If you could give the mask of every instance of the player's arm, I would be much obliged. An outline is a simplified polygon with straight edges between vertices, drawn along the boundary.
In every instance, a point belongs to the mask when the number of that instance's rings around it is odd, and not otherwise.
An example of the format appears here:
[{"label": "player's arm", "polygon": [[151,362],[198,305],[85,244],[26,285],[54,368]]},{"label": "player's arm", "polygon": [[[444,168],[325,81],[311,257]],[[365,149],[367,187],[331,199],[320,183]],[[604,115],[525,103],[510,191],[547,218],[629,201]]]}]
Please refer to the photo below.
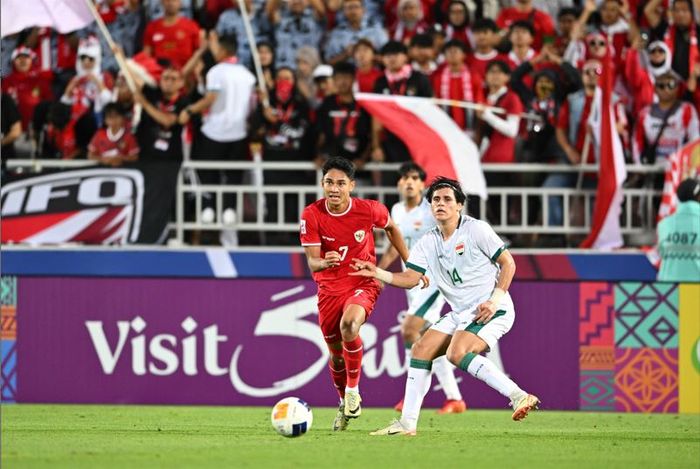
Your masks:
[{"label": "player's arm", "polygon": [[397,249],[391,244],[381,258],[377,265],[378,268],[387,269],[396,259],[399,255]]},{"label": "player's arm", "polygon": [[[350,266],[356,271],[350,273],[351,276],[359,276],[371,278],[375,278],[387,284],[406,289],[410,289],[416,286],[420,283],[421,278],[424,278],[424,272],[419,272],[409,268],[404,272],[397,272],[393,273],[377,267],[374,263],[353,258],[353,264]],[[427,278],[425,278],[423,288],[428,287]]]},{"label": "player's arm", "polygon": [[496,286],[489,299],[477,307],[477,314],[474,319],[478,323],[487,323],[495,314],[503,296],[504,296],[510,286],[516,270],[514,259],[508,250],[503,249],[498,256],[495,261],[499,265],[500,271]]},{"label": "player's arm", "polygon": [[384,229],[391,244],[395,248],[397,252],[405,263],[408,260],[409,254],[408,248],[407,248],[402,235],[398,227],[390,217],[387,225]]},{"label": "player's arm", "polygon": [[309,268],[313,272],[319,272],[329,268],[338,266],[340,263],[341,257],[339,253],[335,251],[326,252],[324,257],[321,257],[321,246],[305,246],[304,248]]}]

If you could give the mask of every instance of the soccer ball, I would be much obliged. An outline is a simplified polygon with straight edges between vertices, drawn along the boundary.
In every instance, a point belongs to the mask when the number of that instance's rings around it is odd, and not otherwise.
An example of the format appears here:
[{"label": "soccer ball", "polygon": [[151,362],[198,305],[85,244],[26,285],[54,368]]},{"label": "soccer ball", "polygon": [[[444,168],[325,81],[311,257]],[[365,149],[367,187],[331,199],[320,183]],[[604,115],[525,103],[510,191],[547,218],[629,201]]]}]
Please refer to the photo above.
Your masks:
[{"label": "soccer ball", "polygon": [[311,429],[313,418],[312,412],[308,404],[304,401],[295,397],[287,397],[276,403],[272,410],[271,417],[271,422],[274,429],[281,435],[287,437],[297,437],[303,435]]}]

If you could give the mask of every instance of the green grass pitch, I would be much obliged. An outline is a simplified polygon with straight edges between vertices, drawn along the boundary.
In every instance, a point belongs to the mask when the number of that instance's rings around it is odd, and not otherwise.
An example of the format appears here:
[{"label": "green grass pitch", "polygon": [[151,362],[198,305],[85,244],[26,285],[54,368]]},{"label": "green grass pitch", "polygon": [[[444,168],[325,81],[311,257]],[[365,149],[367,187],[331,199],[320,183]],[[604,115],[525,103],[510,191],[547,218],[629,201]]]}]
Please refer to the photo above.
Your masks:
[{"label": "green grass pitch", "polygon": [[513,468],[572,467],[610,468],[700,468],[700,415],[655,415],[538,411],[520,423],[511,422],[509,411],[470,410],[464,414],[439,416],[431,409],[423,410],[418,437],[369,437],[368,432],[388,423],[396,414],[388,409],[364,409],[362,417],[352,423],[345,433],[334,433],[329,430],[335,410],[326,408],[314,408],[314,424],[310,432],[299,438],[289,439],[276,435],[270,425],[270,409],[257,407],[212,407],[5,405],[2,409],[2,468],[32,468],[231,467],[317,467],[404,468],[421,467]]}]

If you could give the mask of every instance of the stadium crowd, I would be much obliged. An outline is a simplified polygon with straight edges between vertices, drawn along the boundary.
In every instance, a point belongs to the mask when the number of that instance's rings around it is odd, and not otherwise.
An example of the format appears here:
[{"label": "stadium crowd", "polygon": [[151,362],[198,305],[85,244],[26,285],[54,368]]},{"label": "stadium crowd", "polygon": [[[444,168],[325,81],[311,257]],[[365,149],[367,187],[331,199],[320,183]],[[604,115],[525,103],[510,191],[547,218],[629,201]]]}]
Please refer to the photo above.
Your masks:
[{"label": "stadium crowd", "polygon": [[[322,161],[330,155],[348,157],[361,168],[368,161],[404,162],[411,158],[405,145],[356,104],[354,91],[433,97],[487,104],[507,109],[508,115],[446,106],[445,111],[478,143],[483,163],[580,163],[582,158],[595,163],[595,151],[586,148],[589,118],[606,57],[612,58],[616,128],[622,140],[627,161],[649,164],[664,160],[682,145],[700,137],[700,97],[699,0],[317,0],[245,0],[268,93],[257,91],[251,48],[236,0],[96,0],[97,8],[118,47],[111,49],[95,25],[65,35],[40,27],[2,38],[2,157],[89,158],[114,167],[133,160],[181,160],[188,151],[192,159],[244,161],[257,151],[264,161]],[[577,177],[558,173],[533,181],[496,174],[486,175],[489,185],[535,184],[550,187],[575,187]],[[266,184],[297,184],[309,182],[307,174],[270,173],[265,174]],[[241,173],[201,174],[206,182],[240,183]],[[116,53],[129,58],[130,77],[120,73]],[[549,223],[562,224],[562,211],[554,199]],[[586,173],[582,186],[595,188],[597,175]],[[205,205],[201,221],[214,221],[215,211]],[[274,221],[276,196],[267,201],[270,221]],[[236,214],[231,210],[223,211],[224,222],[234,222]],[[539,120],[521,118],[524,111],[539,115]],[[298,219],[298,213],[285,213],[286,221]],[[127,84],[131,78],[137,83],[135,92]],[[223,99],[220,90],[236,90]],[[393,176],[381,182],[393,185],[397,179]]]}]

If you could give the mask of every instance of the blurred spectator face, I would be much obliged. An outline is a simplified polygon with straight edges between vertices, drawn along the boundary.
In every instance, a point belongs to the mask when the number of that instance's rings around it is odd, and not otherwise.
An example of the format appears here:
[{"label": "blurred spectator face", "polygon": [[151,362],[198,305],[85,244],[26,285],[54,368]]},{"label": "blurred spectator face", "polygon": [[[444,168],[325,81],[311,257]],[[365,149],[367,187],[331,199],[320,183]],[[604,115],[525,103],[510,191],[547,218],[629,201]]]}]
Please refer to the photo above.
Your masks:
[{"label": "blurred spectator face", "polygon": [[307,0],[289,0],[289,9],[293,15],[300,15],[303,13],[307,6]]},{"label": "blurred spectator face", "polygon": [[163,71],[160,80],[160,88],[163,94],[168,97],[173,96],[179,93],[184,84],[182,73],[178,70],[172,68],[168,68]]},{"label": "blurred spectator face", "polygon": [[429,62],[434,59],[434,49],[431,47],[425,47],[413,46],[410,50],[411,58],[420,64],[424,64]]},{"label": "blurred spectator face", "polygon": [[587,47],[589,52],[592,57],[601,58],[605,56],[607,43],[603,37],[599,35],[595,35],[587,40]]},{"label": "blurred spectator face", "polygon": [[459,3],[454,3],[449,6],[448,13],[448,22],[452,25],[463,25],[467,20],[467,13],[465,4]]},{"label": "blurred spectator face", "polygon": [[465,55],[463,51],[458,47],[450,47],[445,50],[444,56],[446,63],[451,66],[459,66],[464,63]]},{"label": "blurred spectator face", "polygon": [[620,17],[620,5],[617,0],[607,0],[603,2],[600,12],[602,23],[606,25],[611,25],[618,21]]},{"label": "blurred spectator face", "polygon": [[549,77],[543,76],[538,78],[535,84],[535,93],[538,99],[542,100],[547,99],[553,95],[555,88],[555,84]]},{"label": "blurred spectator face", "polygon": [[343,4],[343,12],[348,21],[352,24],[359,24],[362,20],[364,13],[363,3],[359,0],[346,0]]},{"label": "blurred spectator face", "polygon": [[532,0],[517,0],[517,3],[523,6],[529,6],[532,2]]},{"label": "blurred spectator face", "polygon": [[396,72],[400,70],[407,62],[408,57],[403,53],[391,53],[383,56],[382,60],[384,64],[385,68],[392,72]]},{"label": "blurred spectator face", "polygon": [[520,27],[516,27],[512,29],[510,35],[510,39],[513,45],[520,47],[531,46],[533,42],[533,37],[528,29]]},{"label": "blurred spectator face", "polygon": [[497,90],[501,88],[507,84],[509,80],[509,75],[505,73],[498,67],[493,66],[489,68],[488,67],[485,78],[487,86],[492,90]]},{"label": "blurred spectator face", "polygon": [[120,74],[115,81],[116,97],[116,101],[122,103],[133,103],[133,95],[123,75],[124,74]]},{"label": "blurred spectator face", "polygon": [[403,3],[401,10],[399,13],[401,20],[407,23],[411,24],[416,22],[420,19],[421,11],[421,7],[417,1],[413,0],[410,0]]},{"label": "blurred spectator face", "polygon": [[663,65],[666,60],[666,51],[662,47],[658,46],[654,46],[648,49],[648,54],[651,64],[656,67]]},{"label": "blurred spectator face", "polygon": [[673,4],[671,11],[674,24],[684,28],[688,28],[691,24],[693,19],[690,5],[689,0],[676,0]]},{"label": "blurred spectator face", "polygon": [[275,92],[277,99],[281,102],[287,102],[293,95],[295,84],[295,78],[293,72],[290,70],[285,68],[278,70],[275,80]]},{"label": "blurred spectator face", "polygon": [[352,94],[352,89],[354,82],[354,76],[344,73],[338,73],[333,76],[333,81],[335,88],[336,92],[341,95],[345,95]]},{"label": "blurred spectator face", "polygon": [[297,59],[296,63],[297,65],[297,73],[299,77],[309,77],[313,74],[314,65],[302,59]]},{"label": "blurred spectator face", "polygon": [[357,66],[364,69],[372,66],[374,61],[375,54],[372,48],[365,44],[360,44],[355,47],[353,57]]},{"label": "blurred spectator face", "polygon": [[335,85],[334,81],[332,77],[321,77],[314,80],[322,96],[327,96],[335,92]]},{"label": "blurred spectator face", "polygon": [[497,41],[496,39],[497,35],[489,29],[490,30],[484,30],[474,31],[473,35],[474,39],[475,45],[478,49],[485,49],[493,47]]},{"label": "blurred spectator face", "polygon": [[30,56],[25,54],[21,54],[17,56],[13,62],[16,70],[21,73],[25,73],[29,72],[32,66],[32,60]]},{"label": "blurred spectator face", "polygon": [[657,79],[655,83],[655,91],[661,103],[667,103],[676,99],[677,95],[678,81],[673,78],[664,76]]},{"label": "blurred spectator face", "polygon": [[582,72],[582,79],[585,89],[593,90],[597,87],[600,75],[602,74],[602,64],[597,61],[588,61],[584,66]]},{"label": "blurred spectator face", "polygon": [[79,59],[83,68],[86,72],[88,72],[94,68],[95,64],[95,60],[92,56],[86,55],[80,55]]},{"label": "blurred spectator face", "polygon": [[165,16],[175,16],[179,15],[180,10],[181,6],[181,0],[162,0],[162,3]]},{"label": "blurred spectator face", "polygon": [[117,132],[124,127],[124,117],[120,113],[112,111],[106,114],[105,117],[105,123],[109,129],[113,133]]},{"label": "blurred spectator face", "polygon": [[558,29],[563,37],[569,37],[574,25],[576,21],[576,17],[574,15],[570,15],[566,14],[568,15],[563,15],[558,18]]}]

